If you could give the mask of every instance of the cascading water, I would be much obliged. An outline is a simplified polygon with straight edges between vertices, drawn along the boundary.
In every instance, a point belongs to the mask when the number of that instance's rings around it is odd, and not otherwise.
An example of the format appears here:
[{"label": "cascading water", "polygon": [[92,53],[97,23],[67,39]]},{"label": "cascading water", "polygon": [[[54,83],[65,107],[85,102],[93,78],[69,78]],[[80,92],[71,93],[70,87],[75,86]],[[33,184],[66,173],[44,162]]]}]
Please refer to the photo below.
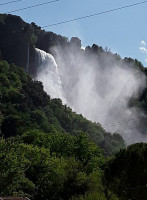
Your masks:
[{"label": "cascading water", "polygon": [[56,62],[54,58],[51,54],[47,53],[44,51],[37,48],[35,48],[36,52],[36,62],[38,67],[37,70],[37,74],[36,79],[39,81],[43,82],[44,88],[44,89],[51,97],[52,98],[61,98],[63,102],[63,103],[67,103],[66,102],[64,98],[63,92],[61,84],[61,80],[60,79],[58,67]]},{"label": "cascading water", "polygon": [[[147,141],[146,131],[144,134],[145,127],[143,130],[141,125],[142,113],[138,108],[128,106],[131,98],[136,98],[140,91],[144,88],[146,80],[143,74],[138,70],[124,64],[118,64],[117,61],[113,60],[106,54],[101,56],[101,61],[96,57],[90,57],[86,52],[82,53],[70,51],[56,50],[56,62],[53,56],[39,49],[36,49],[36,61],[38,66],[36,79],[43,83],[45,91],[53,98],[60,98],[65,103],[78,113],[81,113],[90,120],[101,123],[102,125],[107,131],[120,133],[128,144],[136,142]],[[59,63],[60,68],[58,69],[57,63]]]}]

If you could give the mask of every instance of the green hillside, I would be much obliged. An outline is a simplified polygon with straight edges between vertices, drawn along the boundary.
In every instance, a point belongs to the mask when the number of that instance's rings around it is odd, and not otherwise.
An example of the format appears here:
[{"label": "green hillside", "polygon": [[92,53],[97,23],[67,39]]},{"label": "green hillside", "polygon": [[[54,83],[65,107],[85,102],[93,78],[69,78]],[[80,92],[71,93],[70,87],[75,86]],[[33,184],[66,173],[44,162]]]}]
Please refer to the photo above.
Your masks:
[{"label": "green hillside", "polygon": [[20,68],[14,65],[10,65],[4,61],[0,61],[0,88],[1,98],[0,102],[1,118],[1,130],[2,134],[5,138],[18,135],[21,135],[27,131],[33,130],[37,129],[46,133],[71,134],[69,135],[78,136],[82,132],[87,133],[88,138],[92,140],[102,148],[104,149],[107,155],[111,155],[115,152],[124,147],[124,142],[121,136],[117,134],[111,135],[113,134],[108,133],[102,128],[100,124],[93,123],[80,115],[78,115],[65,105],[63,105],[61,99],[52,99],[44,92],[43,87],[41,82],[35,81]]},{"label": "green hillside", "polygon": [[[130,197],[140,198],[143,200],[146,198],[146,184],[147,176],[146,172],[147,166],[147,144],[138,144],[130,146],[127,150],[122,150],[110,159],[104,156],[111,155],[120,150],[120,148],[124,148],[124,142],[120,135],[116,134],[112,135],[104,131],[100,124],[93,123],[82,117],[82,115],[78,115],[69,108],[62,104],[61,99],[51,99],[44,91],[41,83],[33,80],[30,76],[25,73],[23,69],[14,65],[10,65],[5,61],[0,61],[0,118],[1,128],[0,151],[0,196],[26,196],[32,199],[69,200],[96,200],[99,198],[102,200],[115,200],[119,199],[126,200]],[[138,188],[139,193],[127,188]]]},{"label": "green hillside", "polygon": [[[30,76],[25,73],[23,69],[14,65],[10,65],[5,61],[0,61],[0,92],[1,96],[0,103],[0,109],[1,113],[0,117],[1,125],[0,154],[0,192],[1,196],[27,196],[33,199],[80,199],[84,199],[97,198],[100,193],[104,200],[105,198],[104,186],[102,183],[102,177],[105,160],[104,155],[104,150],[110,155],[124,146],[123,139],[118,135],[113,135],[105,132],[99,124],[95,124],[76,114],[69,108],[63,105],[60,99],[55,99],[51,100],[49,96],[43,91],[43,87],[41,83],[33,80]],[[98,147],[96,143],[101,145],[103,150]]]}]

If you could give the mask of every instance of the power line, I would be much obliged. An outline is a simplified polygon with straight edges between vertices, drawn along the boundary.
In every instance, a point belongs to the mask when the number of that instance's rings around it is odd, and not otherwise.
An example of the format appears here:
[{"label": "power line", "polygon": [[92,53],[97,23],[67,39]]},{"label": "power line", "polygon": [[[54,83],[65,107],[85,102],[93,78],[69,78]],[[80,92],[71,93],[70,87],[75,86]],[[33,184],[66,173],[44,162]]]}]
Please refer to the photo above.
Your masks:
[{"label": "power line", "polygon": [[51,24],[47,25],[46,25],[40,28],[52,27],[50,26],[55,26],[71,22],[81,20],[87,18],[93,17],[95,16],[104,14],[120,10],[136,6],[147,3],[147,1],[141,1],[143,2],[139,2],[137,3],[131,4],[124,6],[116,8],[115,8],[108,10],[103,11],[96,13],[80,17],[67,20]]},{"label": "power line", "polygon": [[5,5],[14,3],[22,1],[23,0],[12,0],[14,1],[10,1],[5,3],[1,3],[0,6],[4,6]]},{"label": "power line", "polygon": [[51,1],[50,1],[38,4],[26,7],[14,10],[7,12],[7,14],[10,14],[15,12],[24,10],[37,7],[42,6],[48,4],[54,3],[57,2],[61,1],[59,0],[53,0]]},{"label": "power line", "polygon": [[[140,124],[139,126],[140,122],[139,119],[131,119],[127,121],[122,121],[111,123],[105,123],[107,124],[100,123],[104,129],[109,129],[109,127],[111,132],[114,130],[110,129],[116,126],[125,125],[128,125],[123,127],[121,126],[121,129],[124,129],[121,131],[125,131],[130,130],[136,128],[140,128]],[[137,126],[132,125],[135,123],[139,123],[138,124]]]},{"label": "power line", "polygon": [[[112,132],[110,133],[114,132],[119,133],[121,136],[121,132],[122,133],[125,131],[129,131],[135,129],[139,129],[141,127],[137,126],[132,126],[130,127],[126,127],[119,129],[118,129],[114,131],[113,129],[109,129],[109,132]],[[105,127],[104,128],[105,130]]]},{"label": "power line", "polygon": [[[139,123],[140,123],[139,119],[137,120],[138,119],[134,120],[136,119],[131,119],[127,121],[122,121],[114,123],[110,124],[112,123],[106,124],[101,124],[104,129],[110,128],[110,129],[116,126],[123,125],[127,124],[129,126],[121,127],[121,130],[123,127],[123,131],[130,130],[135,128],[139,128],[140,127]],[[137,126],[133,126],[134,123],[137,123],[138,121],[138,125]],[[132,122],[131,124],[129,123]],[[125,129],[126,128],[128,129]]]},{"label": "power line", "polygon": [[[100,15],[112,12],[124,9],[136,6],[147,3],[147,0],[146,1],[142,1],[137,3],[131,4],[124,6],[107,10],[92,14],[80,17],[67,20],[51,24],[40,27],[42,28],[51,27],[51,26],[55,26],[63,24],[68,23],[75,21],[76,21],[88,18]],[[37,7],[48,4],[58,2],[61,0],[53,0],[51,1],[50,1],[34,5],[18,9],[7,12],[7,14],[13,13],[15,12],[24,10]],[[20,0],[16,0],[14,1],[11,2],[20,1],[22,0]]]},{"label": "power line", "polygon": [[131,119],[127,121],[122,121],[110,123],[102,124],[102,125],[107,127],[119,125],[120,124],[124,124],[132,122],[138,122],[138,119]]},{"label": "power line", "polygon": [[[131,120],[127,122],[121,122],[117,123],[117,122],[113,124],[110,124],[106,125],[102,124],[103,127],[105,128],[109,128],[121,125],[123,125],[127,124],[129,126],[134,125],[132,124],[139,122],[137,123],[141,123],[137,120],[138,121],[132,120]],[[130,123],[131,121],[131,125]]]},{"label": "power line", "polygon": [[[139,122],[140,119],[139,118],[135,118],[133,119],[129,119],[126,121],[127,120],[121,121],[112,122],[106,123],[101,123],[102,126],[107,127],[111,127],[124,124],[128,124],[128,123],[132,122],[130,125],[135,122],[137,123],[138,122],[139,124],[140,120]],[[146,120],[145,118],[144,120]]]}]

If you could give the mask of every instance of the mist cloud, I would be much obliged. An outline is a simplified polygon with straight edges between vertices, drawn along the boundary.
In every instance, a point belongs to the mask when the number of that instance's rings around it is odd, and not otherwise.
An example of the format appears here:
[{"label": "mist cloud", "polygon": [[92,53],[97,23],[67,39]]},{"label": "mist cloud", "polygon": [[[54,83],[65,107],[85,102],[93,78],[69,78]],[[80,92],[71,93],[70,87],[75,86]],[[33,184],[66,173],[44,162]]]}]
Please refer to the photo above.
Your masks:
[{"label": "mist cloud", "polygon": [[[58,87],[60,95],[55,96],[57,97],[61,97],[67,105],[71,107],[76,112],[81,114],[90,120],[96,122],[100,122],[107,131],[120,133],[128,144],[134,143],[136,142],[147,141],[147,136],[140,128],[140,120],[143,116],[142,112],[138,109],[129,106],[130,100],[132,98],[136,98],[143,89],[145,85],[145,76],[138,70],[131,66],[117,62],[114,58],[110,53],[102,53],[100,57],[96,55],[93,55],[89,52],[81,50],[70,49],[66,49],[54,48],[55,59],[58,65],[58,80],[60,77],[60,87]],[[49,78],[50,80],[50,76],[45,76],[43,71],[37,75],[39,79],[44,82],[45,88],[47,92],[52,92],[47,89],[53,86],[47,82]],[[51,83],[55,84],[54,82]]]}]

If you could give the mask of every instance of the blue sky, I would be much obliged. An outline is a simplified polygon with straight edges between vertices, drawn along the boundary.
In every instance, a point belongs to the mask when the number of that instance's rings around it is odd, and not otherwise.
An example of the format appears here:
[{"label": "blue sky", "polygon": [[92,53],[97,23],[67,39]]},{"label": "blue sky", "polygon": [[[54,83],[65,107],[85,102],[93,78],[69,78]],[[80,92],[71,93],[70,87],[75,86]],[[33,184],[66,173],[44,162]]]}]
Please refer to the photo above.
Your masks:
[{"label": "blue sky", "polygon": [[[45,28],[45,30],[54,32],[61,35],[68,37],[69,39],[74,36],[80,37],[83,46],[93,45],[94,43],[105,48],[106,46],[111,49],[112,52],[120,54],[121,58],[128,57],[136,58],[139,60],[147,67],[147,25],[146,21],[147,17],[147,3],[141,5],[105,14],[96,16],[91,18],[81,20],[74,22],[51,27]],[[70,19],[92,14],[111,9],[135,3],[136,3],[142,0],[74,0],[59,0],[61,1],[42,6],[13,13],[13,14],[21,16],[23,20],[29,23],[34,22],[39,26],[43,26]],[[0,13],[4,13],[21,8],[49,1],[49,0],[23,0],[17,3],[9,4],[4,6],[0,6]],[[5,3],[11,0],[1,0],[0,3]]]}]

